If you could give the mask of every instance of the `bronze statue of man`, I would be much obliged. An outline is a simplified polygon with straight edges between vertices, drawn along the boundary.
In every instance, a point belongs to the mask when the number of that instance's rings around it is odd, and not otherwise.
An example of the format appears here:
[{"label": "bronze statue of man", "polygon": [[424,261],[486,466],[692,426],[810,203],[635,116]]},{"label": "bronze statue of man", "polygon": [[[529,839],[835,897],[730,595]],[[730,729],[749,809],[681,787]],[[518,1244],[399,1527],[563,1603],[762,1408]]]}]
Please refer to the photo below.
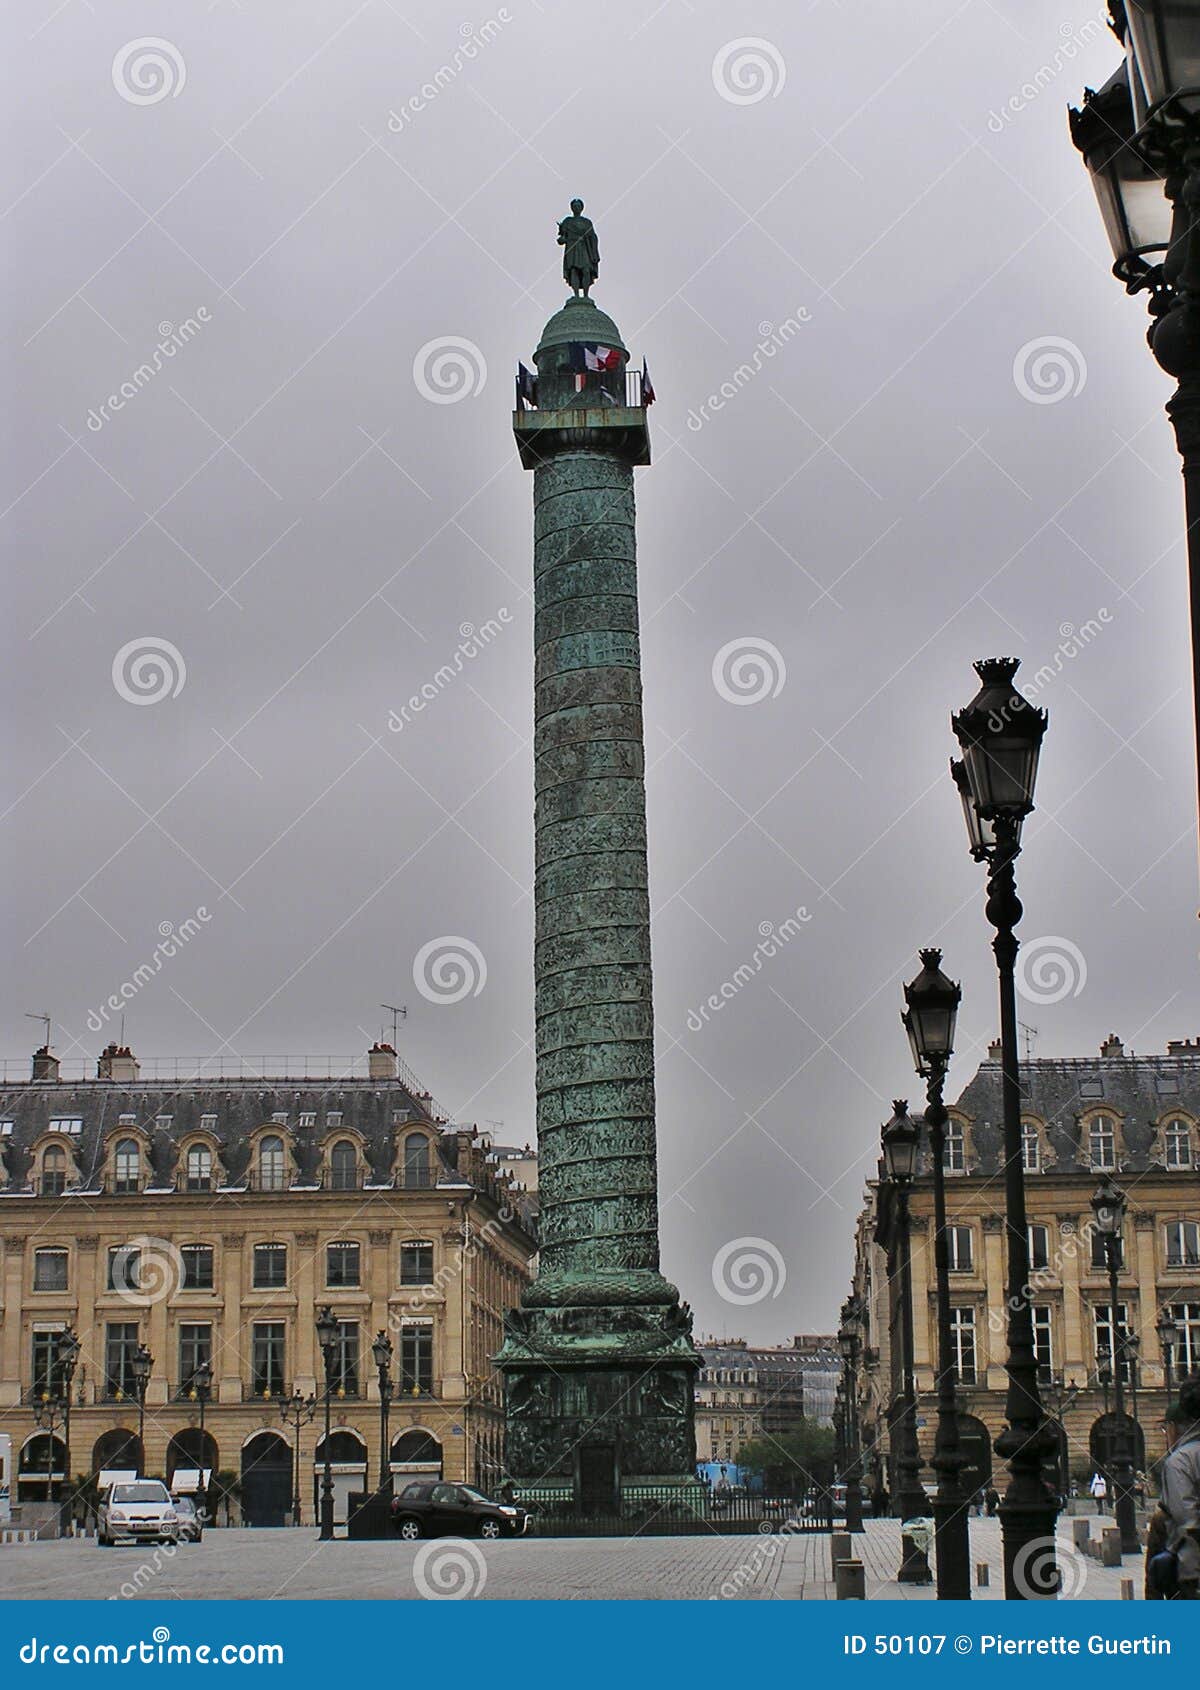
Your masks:
[{"label": "bronze statue of man", "polygon": [[588,297],[590,287],[598,275],[599,261],[598,242],[592,221],[582,215],[584,201],[576,198],[570,202],[572,215],[562,220],[558,227],[557,243],[564,247],[563,276],[576,297]]}]

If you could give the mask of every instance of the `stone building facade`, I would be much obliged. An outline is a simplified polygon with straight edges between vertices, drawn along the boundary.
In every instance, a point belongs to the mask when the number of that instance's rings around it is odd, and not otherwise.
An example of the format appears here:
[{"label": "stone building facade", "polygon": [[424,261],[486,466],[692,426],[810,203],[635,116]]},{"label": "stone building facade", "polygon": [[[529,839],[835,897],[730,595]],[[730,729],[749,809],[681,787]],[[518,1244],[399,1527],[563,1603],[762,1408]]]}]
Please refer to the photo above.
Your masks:
[{"label": "stone building facade", "polygon": [[[1111,1173],[1128,1197],[1116,1312],[1117,1351],[1139,1469],[1164,1452],[1160,1421],[1166,1404],[1165,1369],[1155,1330],[1162,1308],[1170,1310],[1179,1331],[1173,1354],[1175,1376],[1200,1370],[1200,1041],[1173,1041],[1163,1055],[1133,1056],[1115,1035],[1105,1041],[1098,1059],[1036,1059],[1022,1062],[1024,1161],[1031,1258],[1030,1288],[1044,1404],[1059,1430],[1058,1476],[1064,1487],[1109,1460],[1115,1428],[1111,1296],[1089,1203],[1102,1175]],[[1005,1425],[1005,1271],[1000,1050],[995,1046],[950,1111],[946,1163],[952,1317],[969,1484],[983,1483],[991,1470],[990,1442]],[[900,1309],[896,1280],[897,1213],[892,1186],[880,1177],[869,1182],[857,1226],[853,1290],[868,1312],[865,1351],[857,1383],[867,1481],[881,1472],[893,1490],[888,1425],[900,1384]],[[927,1161],[920,1166],[910,1196],[915,1366],[922,1455],[929,1461],[935,1427],[936,1320],[931,1178]],[[1137,1341],[1136,1360],[1122,1346],[1129,1334]]]},{"label": "stone building facade", "polygon": [[842,1366],[835,1338],[826,1334],[799,1334],[788,1345],[752,1346],[743,1338],[700,1341],[701,1366],[695,1387],[697,1463],[736,1463],[741,1447],[763,1436],[785,1436],[806,1419],[829,1427]]},{"label": "stone building facade", "polygon": [[[282,1523],[298,1479],[302,1519],[313,1520],[315,1468],[323,1462],[323,1407],[296,1432],[280,1415],[283,1399],[325,1390],[314,1318],[329,1303],[340,1323],[331,1414],[337,1515],[350,1491],[378,1481],[381,1455],[379,1389],[371,1342],[385,1329],[394,1345],[389,1461],[396,1476],[418,1470],[493,1485],[502,1465],[502,1393],[491,1359],[500,1346],[504,1316],[529,1278],[535,1249],[531,1201],[491,1159],[477,1131],[451,1126],[387,1045],[371,1050],[363,1076],[147,1079],[130,1052],[111,1046],[91,1079],[66,1080],[47,1051],[35,1057],[33,1079],[3,1086],[0,1110],[0,1432],[11,1433],[21,1499],[45,1500],[48,1470],[60,1486],[64,1467],[63,1430],[36,1432],[36,1400],[60,1390],[51,1373],[54,1332],[72,1325],[83,1343],[71,1390],[70,1463],[73,1475],[129,1466],[162,1475],[202,1466],[238,1477],[243,1515],[254,1523]],[[145,1397],[143,1451],[132,1356],[143,1344],[154,1356]],[[201,1405],[193,1381],[205,1361],[213,1374],[209,1397]]]}]

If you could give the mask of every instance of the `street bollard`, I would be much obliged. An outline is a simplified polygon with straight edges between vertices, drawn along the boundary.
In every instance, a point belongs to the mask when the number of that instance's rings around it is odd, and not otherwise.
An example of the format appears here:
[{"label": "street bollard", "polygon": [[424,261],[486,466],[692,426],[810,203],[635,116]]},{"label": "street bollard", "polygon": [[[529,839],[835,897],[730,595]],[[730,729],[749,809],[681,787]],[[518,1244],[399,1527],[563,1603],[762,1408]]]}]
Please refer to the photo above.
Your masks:
[{"label": "street bollard", "polygon": [[856,1559],[843,1559],[838,1562],[835,1569],[836,1600],[865,1600],[865,1571],[863,1563]]},{"label": "street bollard", "polygon": [[831,1567],[831,1575],[836,1578],[838,1567],[840,1562],[850,1559],[853,1553],[852,1536],[849,1532],[831,1532],[830,1539]]},{"label": "street bollard", "polygon": [[1104,1527],[1102,1534],[1100,1549],[1100,1560],[1102,1565],[1106,1567],[1118,1567],[1122,1564],[1121,1551],[1121,1534],[1119,1528],[1113,1527]]},{"label": "street bollard", "polygon": [[1121,1581],[1121,1600],[1134,1600],[1134,1580],[1124,1577]]},{"label": "street bollard", "polygon": [[989,1586],[990,1580],[990,1570],[988,1564],[982,1562],[976,1564],[976,1585],[980,1588],[985,1588]]},{"label": "street bollard", "polygon": [[1073,1541],[1076,1548],[1083,1548],[1087,1543],[1090,1537],[1090,1520],[1086,1517],[1072,1518],[1070,1522]]}]

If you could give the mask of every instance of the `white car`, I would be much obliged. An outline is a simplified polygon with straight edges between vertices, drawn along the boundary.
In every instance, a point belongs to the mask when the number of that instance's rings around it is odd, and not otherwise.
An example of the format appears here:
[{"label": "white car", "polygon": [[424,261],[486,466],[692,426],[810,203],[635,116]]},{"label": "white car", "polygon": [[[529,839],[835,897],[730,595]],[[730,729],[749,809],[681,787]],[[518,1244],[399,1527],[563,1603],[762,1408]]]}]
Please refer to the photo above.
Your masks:
[{"label": "white car", "polygon": [[181,1525],[170,1493],[161,1481],[140,1479],[114,1484],[103,1494],[98,1511],[97,1538],[101,1546],[111,1546],[120,1540],[176,1543]]}]

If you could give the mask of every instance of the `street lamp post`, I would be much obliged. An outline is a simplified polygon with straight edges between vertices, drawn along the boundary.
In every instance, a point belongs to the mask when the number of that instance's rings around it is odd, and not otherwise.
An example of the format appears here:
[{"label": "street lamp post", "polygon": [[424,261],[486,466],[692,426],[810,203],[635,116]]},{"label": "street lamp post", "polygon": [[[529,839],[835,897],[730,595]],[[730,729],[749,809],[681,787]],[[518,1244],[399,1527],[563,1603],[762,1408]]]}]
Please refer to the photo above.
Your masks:
[{"label": "street lamp post", "polygon": [[909,1038],[917,1074],[928,1082],[925,1118],[929,1132],[934,1202],[934,1252],[938,1338],[938,1421],[932,1465],[938,1476],[935,1509],[937,1594],[939,1599],[971,1599],[968,1506],[961,1487],[961,1456],[956,1387],[957,1367],[952,1338],[944,1161],[947,1112],[942,1099],[962,990],[940,970],[941,952],[936,949],[921,950],[922,972],[904,989],[906,1008],[902,1020]]},{"label": "street lamp post", "polygon": [[1164,1372],[1165,1389],[1169,1400],[1174,1388],[1173,1372],[1175,1347],[1179,1331],[1178,1326],[1168,1307],[1164,1306],[1161,1310],[1155,1329],[1161,1352]]},{"label": "street lamp post", "polygon": [[380,1399],[380,1457],[379,1494],[389,1497],[392,1491],[389,1436],[389,1414],[393,1391],[393,1384],[390,1371],[394,1352],[392,1342],[385,1329],[381,1329],[372,1345],[372,1354],[378,1373],[378,1383]]},{"label": "street lamp post", "polygon": [[71,1522],[72,1496],[71,1414],[71,1388],[82,1346],[80,1339],[72,1327],[68,1326],[58,1334],[56,1346],[56,1369],[61,1386],[63,1403],[64,1464],[65,1491],[62,1525],[66,1527]]},{"label": "street lamp post", "polygon": [[853,1297],[844,1304],[838,1338],[844,1364],[841,1433],[843,1453],[843,1468],[846,1490],[846,1530],[851,1533],[863,1532],[862,1500],[857,1397],[857,1366],[861,1339],[860,1306]]},{"label": "street lamp post", "polygon": [[64,1424],[63,1402],[61,1398],[46,1392],[34,1404],[34,1417],[36,1426],[47,1434],[46,1476],[47,1482],[47,1503],[53,1503],[54,1450],[56,1433]]},{"label": "street lamp post", "polygon": [[1045,712],[1030,705],[1013,685],[1017,659],[986,659],[974,664],[982,684],[978,695],[952,719],[963,762],[951,768],[963,802],[972,857],[988,865],[986,917],[994,929],[999,990],[1007,1256],[1006,1428],[995,1441],[996,1452],[1009,1460],[1010,1483],[1001,1504],[1005,1599],[1056,1599],[1060,1583],[1054,1545],[1058,1502],[1044,1475],[1044,1462],[1057,1443],[1040,1400],[1029,1282],[1029,1247],[1025,1197],[1015,986],[1016,929],[1023,912],[1017,893],[1015,870],[1024,820],[1032,810],[1038,760],[1047,721]]},{"label": "street lamp post", "polygon": [[1114,257],[1114,273],[1130,294],[1147,291],[1152,322],[1147,337],[1157,363],[1178,385],[1166,406],[1182,461],[1185,500],[1196,747],[1200,758],[1200,226],[1200,12],[1193,6],[1174,0],[1110,0],[1111,24],[1126,49],[1126,62],[1098,93],[1087,92],[1082,108],[1071,112],[1071,134],[1090,174]]},{"label": "street lamp post", "polygon": [[1125,1346],[1118,1319],[1118,1276],[1122,1263],[1122,1232],[1127,1202],[1124,1192],[1106,1175],[1090,1201],[1097,1230],[1103,1244],[1110,1296],[1109,1314],[1110,1350],[1112,1360],[1115,1430],[1110,1441],[1112,1480],[1115,1493],[1115,1518],[1120,1531],[1122,1555],[1138,1553],[1139,1547],[1133,1491],[1133,1477],[1124,1402],[1123,1361]]},{"label": "street lamp post", "polygon": [[144,1476],[146,1463],[144,1437],[145,1405],[147,1390],[154,1359],[145,1343],[139,1345],[132,1358],[130,1365],[134,1380],[136,1394],[139,1407],[139,1449],[140,1469],[139,1476]]},{"label": "street lamp post", "polygon": [[[901,1310],[901,1387],[899,1413],[893,1417],[897,1472],[896,1503],[902,1522],[926,1516],[929,1502],[919,1478],[921,1464],[917,1439],[909,1191],[915,1173],[919,1130],[908,1114],[906,1101],[894,1100],[894,1115],[881,1131],[886,1170],[895,1194],[894,1230],[896,1239]],[[902,1531],[902,1556],[898,1581],[925,1585],[933,1581],[926,1554],[908,1533]]]},{"label": "street lamp post", "polygon": [[293,1475],[292,1524],[298,1527],[302,1522],[300,1443],[300,1429],[302,1425],[311,1422],[315,1413],[317,1398],[312,1394],[305,1398],[295,1387],[290,1397],[283,1400],[280,1406],[281,1418],[293,1433]]},{"label": "street lamp post", "polygon": [[331,1398],[339,1324],[330,1305],[324,1305],[316,1321],[316,1331],[323,1358],[325,1383],[324,1396],[324,1456],[321,1497],[319,1538],[326,1541],[332,1540],[334,1533],[334,1518],[331,1449]]}]

